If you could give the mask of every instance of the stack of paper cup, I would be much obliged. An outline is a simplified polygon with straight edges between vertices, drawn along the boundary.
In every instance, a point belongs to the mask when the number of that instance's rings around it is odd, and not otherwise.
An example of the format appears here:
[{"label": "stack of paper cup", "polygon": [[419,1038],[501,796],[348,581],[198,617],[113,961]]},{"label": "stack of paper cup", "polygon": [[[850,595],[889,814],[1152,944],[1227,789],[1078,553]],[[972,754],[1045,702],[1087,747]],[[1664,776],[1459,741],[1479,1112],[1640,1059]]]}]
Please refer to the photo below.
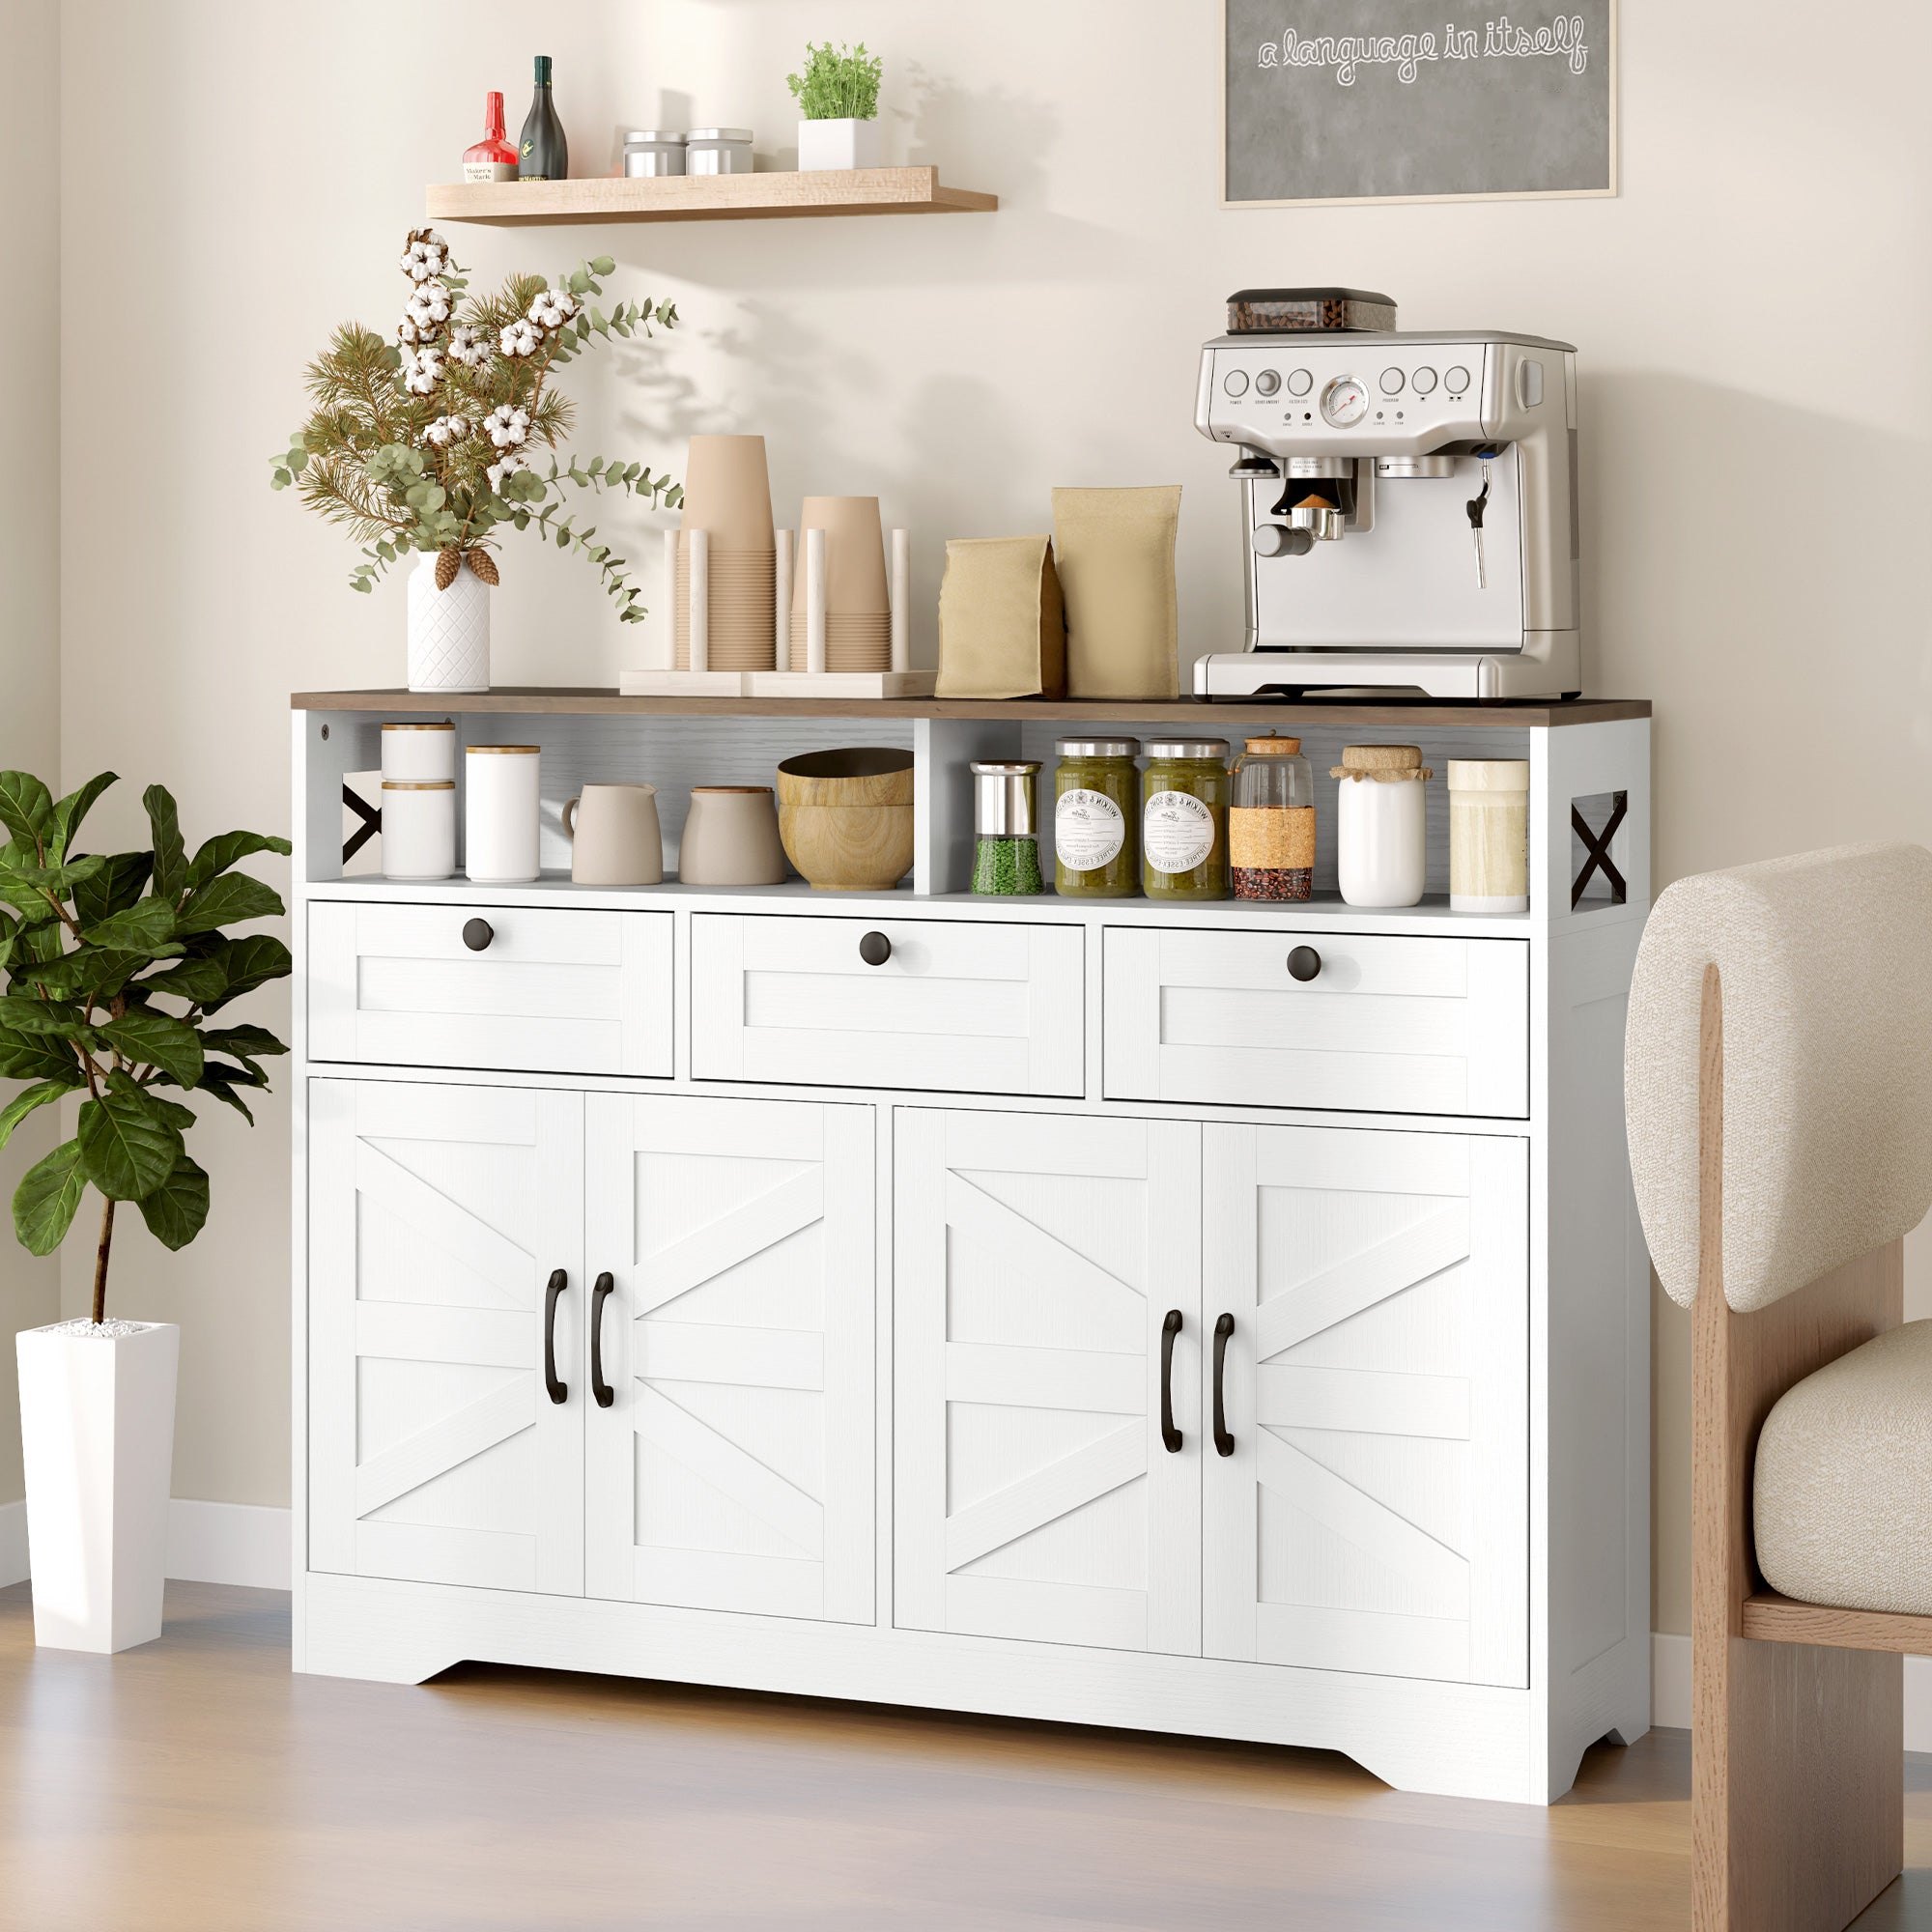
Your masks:
[{"label": "stack of paper cup", "polygon": [[775,540],[764,438],[751,435],[701,435],[690,439],[674,590],[674,668],[690,670],[690,532],[703,530],[708,536],[708,614],[706,669],[724,671],[771,669],[775,668]]},{"label": "stack of paper cup", "polygon": [[879,499],[875,497],[811,497],[804,498],[791,616],[792,668],[805,669],[808,660],[807,570],[807,532],[819,527],[826,531],[826,671],[881,672],[891,668],[891,614]]},{"label": "stack of paper cup", "polygon": [[451,722],[384,724],[382,728],[382,856],[384,876],[392,880],[414,881],[447,879],[455,870],[455,728]]}]

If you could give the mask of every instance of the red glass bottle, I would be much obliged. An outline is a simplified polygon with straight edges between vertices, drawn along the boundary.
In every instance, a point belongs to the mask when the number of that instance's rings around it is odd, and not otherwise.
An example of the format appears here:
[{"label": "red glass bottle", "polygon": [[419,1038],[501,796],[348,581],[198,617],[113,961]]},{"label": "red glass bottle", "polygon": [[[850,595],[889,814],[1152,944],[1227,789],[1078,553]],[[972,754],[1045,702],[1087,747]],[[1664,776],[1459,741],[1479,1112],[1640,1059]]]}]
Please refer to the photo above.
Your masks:
[{"label": "red glass bottle", "polygon": [[486,125],[484,138],[465,151],[463,157],[463,179],[468,182],[516,181],[519,169],[517,149],[507,140],[505,133],[503,96],[498,91],[486,94]]}]

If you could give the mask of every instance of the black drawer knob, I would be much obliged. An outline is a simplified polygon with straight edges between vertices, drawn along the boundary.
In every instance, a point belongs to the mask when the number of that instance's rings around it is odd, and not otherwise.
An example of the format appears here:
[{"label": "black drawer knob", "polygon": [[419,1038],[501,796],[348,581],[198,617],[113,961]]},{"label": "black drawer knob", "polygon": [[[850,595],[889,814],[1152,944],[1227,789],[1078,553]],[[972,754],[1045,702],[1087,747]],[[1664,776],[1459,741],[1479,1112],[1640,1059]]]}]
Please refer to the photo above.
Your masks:
[{"label": "black drawer knob", "polygon": [[1302,982],[1312,981],[1320,974],[1321,966],[1321,955],[1315,948],[1299,945],[1289,953],[1287,963],[1289,972],[1293,979]]},{"label": "black drawer knob", "polygon": [[480,918],[472,918],[464,924],[462,935],[465,945],[473,952],[482,952],[490,946],[494,938],[494,929],[488,922]]},{"label": "black drawer knob", "polygon": [[891,941],[884,933],[874,930],[864,934],[859,943],[860,956],[866,964],[876,967],[888,962],[892,952]]}]

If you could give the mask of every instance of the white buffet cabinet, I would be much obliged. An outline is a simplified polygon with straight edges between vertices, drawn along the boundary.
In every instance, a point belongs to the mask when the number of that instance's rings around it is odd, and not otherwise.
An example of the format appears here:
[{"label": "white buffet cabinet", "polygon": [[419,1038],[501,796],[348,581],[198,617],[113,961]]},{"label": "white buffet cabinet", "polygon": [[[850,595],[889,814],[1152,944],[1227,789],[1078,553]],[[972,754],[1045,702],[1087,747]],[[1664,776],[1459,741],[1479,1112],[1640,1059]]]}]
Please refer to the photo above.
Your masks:
[{"label": "white buffet cabinet", "polygon": [[[543,744],[546,819],[587,778],[651,777],[674,836],[690,781],[756,781],[786,752],[851,742],[909,743],[920,760],[916,885],[878,896],[664,888],[409,886],[343,875],[343,781],[377,766],[379,722],[429,707],[398,693],[296,700],[295,1667],[411,1683],[466,1658],[1336,1748],[1401,1788],[1543,1803],[1568,1789],[1586,1745],[1649,1724],[1648,1272],[1622,1151],[1621,1048],[1626,989],[1648,897],[1648,708],[1063,707],[1128,732],[1299,729],[1321,773],[1348,739],[1419,742],[1437,772],[1448,754],[1532,760],[1532,911],[1520,917],[1354,911],[1333,897],[1333,787],[1323,778],[1317,901],[1299,907],[966,896],[966,758],[1038,754],[1071,725],[1029,705],[872,707],[853,722],[777,704],[694,718],[669,700],[458,698],[460,738]],[[1571,906],[1590,847],[1571,831],[1573,803],[1606,857]],[[1447,835],[1433,800],[1431,872],[1439,891]],[[1305,985],[1285,970],[1294,945],[1321,956]],[[545,866],[568,866],[552,822]]]}]

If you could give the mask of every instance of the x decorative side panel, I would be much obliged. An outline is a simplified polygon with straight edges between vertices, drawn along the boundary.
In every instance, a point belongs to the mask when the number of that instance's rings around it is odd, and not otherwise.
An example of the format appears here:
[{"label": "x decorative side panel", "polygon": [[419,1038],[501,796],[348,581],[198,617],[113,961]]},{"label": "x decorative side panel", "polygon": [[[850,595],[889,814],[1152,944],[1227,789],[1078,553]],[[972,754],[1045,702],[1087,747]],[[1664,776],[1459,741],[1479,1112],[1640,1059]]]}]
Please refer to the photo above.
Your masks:
[{"label": "x decorative side panel", "polygon": [[1207,1319],[1233,1316],[1224,1374],[1231,1457],[1206,1459],[1205,1648],[1210,1656],[1335,1669],[1518,1686],[1527,1683],[1527,1150],[1520,1139],[1414,1133],[1212,1125],[1205,1130]]},{"label": "x decorative side panel", "polygon": [[588,1595],[861,1624],[873,1621],[873,1117],[870,1107],[688,1097],[652,1099],[595,1094],[588,1099],[588,1249],[591,1265],[612,1277],[598,1342],[611,1406],[590,1407],[587,1465]]},{"label": "x decorative side panel", "polygon": [[[1200,1650],[1199,1234],[1200,1128],[1190,1123],[906,1109],[896,1114],[895,1622],[906,1627],[1187,1654]],[[1171,1310],[1180,1315],[1170,1361],[1178,1445],[1170,1450],[1162,1432],[1163,1332]]]},{"label": "x decorative side panel", "polygon": [[560,1268],[568,1286],[555,1301],[557,1361],[572,1362],[586,1292],[581,1273],[582,1099],[575,1094],[318,1080],[310,1083],[310,1568],[366,1576],[577,1595],[582,1588],[582,1402],[550,1400],[544,1371],[547,1284]]}]

